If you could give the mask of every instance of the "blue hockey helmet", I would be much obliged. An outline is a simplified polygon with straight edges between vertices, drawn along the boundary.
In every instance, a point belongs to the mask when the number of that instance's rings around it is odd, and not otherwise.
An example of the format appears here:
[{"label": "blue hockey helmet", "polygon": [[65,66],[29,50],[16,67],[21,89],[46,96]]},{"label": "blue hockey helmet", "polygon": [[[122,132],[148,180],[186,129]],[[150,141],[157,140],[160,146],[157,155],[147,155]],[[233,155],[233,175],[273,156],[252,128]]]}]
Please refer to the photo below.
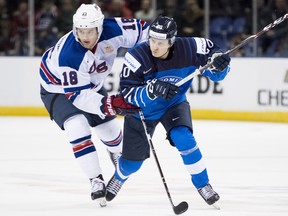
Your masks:
[{"label": "blue hockey helmet", "polygon": [[174,44],[177,33],[177,25],[173,18],[172,18],[165,16],[158,16],[151,24],[149,30],[149,39],[150,37],[162,40],[168,39],[171,46]]}]

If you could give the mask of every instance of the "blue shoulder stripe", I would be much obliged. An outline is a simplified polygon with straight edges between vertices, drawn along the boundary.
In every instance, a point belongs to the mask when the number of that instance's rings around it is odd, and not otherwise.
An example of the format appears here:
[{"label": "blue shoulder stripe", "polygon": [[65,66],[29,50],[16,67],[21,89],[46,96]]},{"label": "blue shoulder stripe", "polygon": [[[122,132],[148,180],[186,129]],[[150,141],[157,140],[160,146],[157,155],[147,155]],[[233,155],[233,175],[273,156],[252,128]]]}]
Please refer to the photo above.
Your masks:
[{"label": "blue shoulder stripe", "polygon": [[88,85],[76,87],[64,88],[64,92],[67,93],[75,92],[79,91],[80,93],[81,90],[90,89],[91,88],[91,84],[86,84]]},{"label": "blue shoulder stripe", "polygon": [[99,40],[99,42],[104,40],[108,40],[115,37],[122,35],[122,31],[117,22],[115,19],[116,18],[105,18],[103,24],[103,30]]},{"label": "blue shoulder stripe", "polygon": [[87,51],[87,49],[80,44],[80,43],[76,41],[74,36],[72,32],[68,35],[68,36],[62,48],[61,52],[59,56],[59,66],[67,66],[73,68],[78,71],[85,54]]},{"label": "blue shoulder stripe", "polygon": [[40,75],[43,80],[48,84],[52,84],[61,85],[61,80],[54,75],[49,69],[47,65],[46,60],[48,56],[49,51],[54,48],[54,47],[49,49],[43,54],[42,59],[40,66]]}]

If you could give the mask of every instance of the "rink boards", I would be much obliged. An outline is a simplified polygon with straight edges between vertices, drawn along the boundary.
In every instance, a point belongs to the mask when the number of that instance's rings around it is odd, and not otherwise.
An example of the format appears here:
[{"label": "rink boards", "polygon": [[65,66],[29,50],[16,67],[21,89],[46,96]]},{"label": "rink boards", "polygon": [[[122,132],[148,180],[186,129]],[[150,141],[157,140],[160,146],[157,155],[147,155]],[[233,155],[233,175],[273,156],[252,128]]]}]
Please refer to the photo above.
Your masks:
[{"label": "rink boards", "polygon": [[[232,58],[231,65],[231,70],[225,80],[216,83],[209,81],[207,77],[199,76],[194,79],[190,89],[187,93],[187,98],[191,104],[193,119],[213,119],[238,120],[284,122],[288,122],[288,62],[286,58]],[[0,87],[1,92],[0,97],[0,116],[46,116],[48,115],[40,99],[39,92],[39,80],[38,73],[40,61],[40,57],[0,57],[1,72]],[[107,77],[105,82],[105,86],[109,93],[116,93],[119,86],[119,73],[122,66],[123,58],[117,58],[114,64],[111,76]]]}]

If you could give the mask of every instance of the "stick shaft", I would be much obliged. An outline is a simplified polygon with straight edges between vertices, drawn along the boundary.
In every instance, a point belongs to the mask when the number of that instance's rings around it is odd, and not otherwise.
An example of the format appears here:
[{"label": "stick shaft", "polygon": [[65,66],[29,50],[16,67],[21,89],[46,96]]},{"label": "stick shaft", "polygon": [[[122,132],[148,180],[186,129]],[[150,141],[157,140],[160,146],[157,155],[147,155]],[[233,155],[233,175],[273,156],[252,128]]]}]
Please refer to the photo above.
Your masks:
[{"label": "stick shaft", "polygon": [[163,184],[165,188],[166,193],[173,208],[175,207],[172,201],[172,200],[167,184],[162,170],[154,147],[151,136],[148,131],[147,126],[145,122],[144,114],[143,113],[141,109],[139,112],[140,118],[144,128],[146,136],[150,146],[152,152],[157,165],[157,167],[159,171]]},{"label": "stick shaft", "polygon": [[255,34],[250,36],[243,41],[239,44],[237,45],[233,48],[225,52],[225,54],[227,54],[231,53],[247,44],[249,42],[257,38],[263,34],[267,32],[271,29],[275,27],[277,25],[281,23],[288,18],[288,13],[285,14],[285,15],[279,18],[266,26],[260,31]]},{"label": "stick shaft", "polygon": [[[237,45],[233,48],[223,53],[225,54],[229,54],[242,47],[248,43],[249,42],[257,38],[268,31],[288,18],[288,13],[285,14],[285,15],[279,18],[266,26],[260,31],[255,34],[250,36]],[[211,67],[213,62],[211,62],[199,68],[194,71],[194,72],[183,79],[175,84],[175,85],[179,87],[185,83],[198,75],[203,73],[203,71],[204,71],[210,67]]]}]

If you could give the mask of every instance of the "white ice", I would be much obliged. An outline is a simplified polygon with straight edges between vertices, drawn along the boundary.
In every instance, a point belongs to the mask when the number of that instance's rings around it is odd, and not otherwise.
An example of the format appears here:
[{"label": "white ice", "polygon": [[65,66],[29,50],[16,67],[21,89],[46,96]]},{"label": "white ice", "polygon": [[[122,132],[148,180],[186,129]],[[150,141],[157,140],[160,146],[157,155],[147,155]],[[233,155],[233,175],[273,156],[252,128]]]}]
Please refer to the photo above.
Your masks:
[{"label": "white ice", "polygon": [[[99,207],[97,203],[90,200],[90,184],[80,169],[73,155],[64,133],[47,117],[0,117],[0,216],[91,216],[95,215],[102,216],[165,216],[174,215],[154,160],[153,155],[145,162],[141,170],[130,178],[124,185],[116,198],[104,208]],[[195,136],[206,162],[212,186],[221,196],[219,203],[221,210],[217,210],[205,203],[190,182],[190,178],[182,163],[181,159],[176,149],[170,146],[165,138],[165,133],[162,127],[158,125],[153,141],[165,177],[175,206],[183,201],[187,201],[190,207],[182,216],[288,216],[288,124],[223,121],[206,121],[194,120]],[[103,145],[94,137],[94,141],[100,156],[104,177],[107,182],[114,170]],[[118,119],[121,124],[123,119]]]}]

